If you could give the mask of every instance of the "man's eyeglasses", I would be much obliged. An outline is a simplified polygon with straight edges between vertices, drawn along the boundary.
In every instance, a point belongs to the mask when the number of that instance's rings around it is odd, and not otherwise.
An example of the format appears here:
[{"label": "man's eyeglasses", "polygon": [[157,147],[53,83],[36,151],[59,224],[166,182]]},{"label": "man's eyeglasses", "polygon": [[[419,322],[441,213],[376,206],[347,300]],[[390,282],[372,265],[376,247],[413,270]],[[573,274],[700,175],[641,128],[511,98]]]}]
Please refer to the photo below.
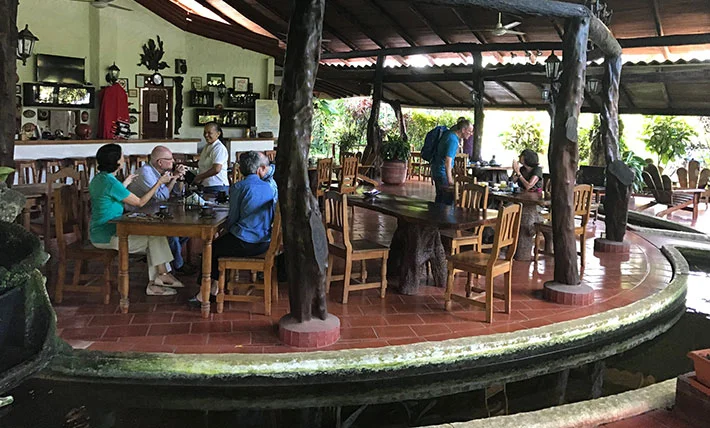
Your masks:
[{"label": "man's eyeglasses", "polygon": [[174,158],[160,158],[157,160],[164,160],[173,162],[175,161]]}]

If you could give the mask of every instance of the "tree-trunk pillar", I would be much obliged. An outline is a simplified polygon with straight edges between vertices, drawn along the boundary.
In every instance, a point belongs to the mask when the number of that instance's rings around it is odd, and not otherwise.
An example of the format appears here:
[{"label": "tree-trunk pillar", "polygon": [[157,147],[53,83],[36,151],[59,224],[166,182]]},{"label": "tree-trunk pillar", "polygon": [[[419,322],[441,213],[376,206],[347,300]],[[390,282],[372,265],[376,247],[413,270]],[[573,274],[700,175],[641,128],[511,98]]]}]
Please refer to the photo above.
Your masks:
[{"label": "tree-trunk pillar", "polygon": [[381,130],[378,121],[383,93],[384,55],[379,55],[376,64],[375,78],[373,88],[373,93],[371,113],[368,121],[367,130],[367,146],[363,157],[364,159],[370,156],[370,154],[374,154],[375,163],[373,162],[375,178],[381,177],[381,167],[380,150],[382,142]]},{"label": "tree-trunk pillar", "polygon": [[619,159],[619,124],[618,107],[620,78],[622,66],[622,61],[620,56],[605,56],[604,67],[604,74],[602,82],[602,101],[600,117],[600,130],[604,151],[605,160],[607,165],[614,161]]},{"label": "tree-trunk pillar", "polygon": [[579,281],[578,261],[574,231],[574,217],[573,192],[578,161],[578,118],[583,101],[587,55],[586,51],[589,29],[589,18],[569,18],[563,42],[563,57],[559,96],[556,101],[553,136],[550,146],[550,166],[552,189],[552,220],[554,251],[554,282],[561,284],[577,285]]},{"label": "tree-trunk pillar", "polygon": [[277,175],[282,223],[291,316],[299,322],[309,321],[313,315],[322,320],[327,317],[325,282],[328,250],[326,237],[317,200],[309,189],[308,170],[308,156],[311,139],[313,110],[313,89],[318,67],[325,0],[302,0],[294,2],[294,9],[290,22],[282,85],[279,98],[280,126],[277,159]]},{"label": "tree-trunk pillar", "polygon": [[401,102],[397,100],[390,100],[386,102],[392,107],[394,112],[398,125],[400,135],[406,143],[408,139],[404,117],[402,111]]},{"label": "tree-trunk pillar", "polygon": [[485,89],[484,80],[482,74],[483,69],[482,56],[480,51],[472,52],[473,60],[473,80],[474,92],[473,96],[474,116],[473,152],[473,157],[472,161],[482,161],[482,143],[484,120],[484,93]]},{"label": "tree-trunk pillar", "polygon": [[0,0],[0,49],[0,165],[14,167],[14,145],[16,126],[15,87],[16,83],[16,51],[18,30],[16,25],[18,0]]}]

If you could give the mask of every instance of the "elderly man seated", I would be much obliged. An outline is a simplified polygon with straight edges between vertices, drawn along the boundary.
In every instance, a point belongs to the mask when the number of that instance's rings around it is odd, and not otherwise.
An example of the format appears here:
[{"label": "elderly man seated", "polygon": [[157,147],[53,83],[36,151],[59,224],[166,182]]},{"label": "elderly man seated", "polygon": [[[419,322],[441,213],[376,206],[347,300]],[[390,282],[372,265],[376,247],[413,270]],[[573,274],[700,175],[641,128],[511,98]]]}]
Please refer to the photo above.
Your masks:
[{"label": "elderly man seated", "polygon": [[[166,184],[161,185],[155,193],[152,199],[159,201],[167,201],[178,180],[184,176],[187,168],[183,165],[178,165],[174,172],[174,161],[172,152],[167,147],[161,146],[156,146],[151,153],[149,163],[144,164],[136,173],[136,176],[128,187],[130,191],[140,197],[147,193],[157,182],[160,176],[164,174],[166,171],[173,172],[172,179]],[[187,242],[188,238],[184,237],[168,237],[168,242],[174,259],[172,263],[175,271],[185,275],[190,275],[195,273],[194,268],[185,263],[182,256],[182,246]]]},{"label": "elderly man seated", "polygon": [[[211,293],[214,297],[217,293],[217,280],[219,275],[218,262],[219,257],[250,257],[265,253],[270,245],[271,231],[277,197],[277,189],[271,177],[273,172],[268,159],[262,152],[251,151],[242,154],[239,160],[239,167],[244,179],[232,185],[230,189],[229,212],[227,223],[228,232],[213,242],[211,275],[212,281]],[[194,306],[201,306],[201,296],[199,292],[189,303]]]}]

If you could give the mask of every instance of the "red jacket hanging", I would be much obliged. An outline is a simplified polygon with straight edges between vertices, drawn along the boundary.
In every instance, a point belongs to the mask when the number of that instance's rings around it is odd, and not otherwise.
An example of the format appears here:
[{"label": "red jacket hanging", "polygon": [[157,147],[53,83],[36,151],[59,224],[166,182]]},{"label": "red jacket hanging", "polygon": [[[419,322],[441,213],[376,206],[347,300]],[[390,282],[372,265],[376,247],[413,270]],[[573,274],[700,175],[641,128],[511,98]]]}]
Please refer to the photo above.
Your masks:
[{"label": "red jacket hanging", "polygon": [[103,88],[100,95],[101,99],[101,105],[99,113],[99,122],[98,139],[115,139],[115,128],[117,120],[128,122],[129,120],[128,99],[126,91],[118,83],[114,83],[113,85]]}]

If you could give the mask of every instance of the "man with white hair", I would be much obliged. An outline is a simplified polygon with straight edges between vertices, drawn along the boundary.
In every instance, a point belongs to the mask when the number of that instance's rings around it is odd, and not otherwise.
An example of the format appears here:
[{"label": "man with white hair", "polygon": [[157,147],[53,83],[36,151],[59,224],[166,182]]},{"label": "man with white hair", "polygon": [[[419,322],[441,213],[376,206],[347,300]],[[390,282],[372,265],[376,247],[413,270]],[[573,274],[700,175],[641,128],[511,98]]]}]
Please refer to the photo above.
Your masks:
[{"label": "man with white hair", "polygon": [[[184,176],[187,168],[183,165],[178,165],[175,169],[173,155],[170,149],[164,146],[156,146],[151,153],[149,163],[144,164],[136,173],[136,177],[128,187],[131,192],[140,197],[149,191],[157,182],[160,176],[169,171],[173,173],[172,178],[169,183],[161,185],[155,193],[153,199],[157,201],[167,201],[178,179]],[[168,242],[174,258],[173,262],[173,267],[175,271],[182,274],[189,275],[194,273],[194,268],[185,264],[182,255],[182,246],[187,242],[188,238],[172,237],[168,237]]]}]

